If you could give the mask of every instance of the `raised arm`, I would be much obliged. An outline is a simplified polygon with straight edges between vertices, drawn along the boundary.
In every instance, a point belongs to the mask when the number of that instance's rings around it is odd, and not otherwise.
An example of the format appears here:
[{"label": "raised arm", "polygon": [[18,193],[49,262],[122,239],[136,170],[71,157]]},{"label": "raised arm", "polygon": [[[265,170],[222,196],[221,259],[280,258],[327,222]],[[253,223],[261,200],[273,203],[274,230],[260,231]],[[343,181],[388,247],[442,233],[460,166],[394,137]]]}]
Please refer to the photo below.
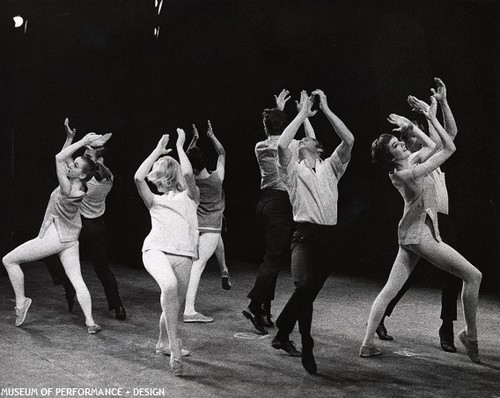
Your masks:
[{"label": "raised arm", "polygon": [[64,122],[64,124],[66,135],[66,140],[62,148],[63,149],[67,148],[67,147],[73,143],[74,138],[76,134],[76,127],[75,129],[71,129],[69,125],[69,120],[67,117]]},{"label": "raised arm", "polygon": [[71,192],[71,182],[68,176],[68,164],[73,161],[72,156],[77,150],[91,144],[94,141],[100,138],[101,136],[93,133],[89,133],[80,140],[75,143],[69,145],[62,149],[55,157],[56,168],[56,172],[59,184],[61,188],[61,194],[68,196]]},{"label": "raised arm", "polygon": [[290,99],[289,92],[288,90],[284,89],[283,89],[277,97],[275,94],[276,107],[282,111],[283,111],[287,101]]},{"label": "raised arm", "polygon": [[179,160],[182,172],[186,182],[186,186],[188,193],[189,197],[198,203],[199,201],[199,191],[196,185],[192,167],[186,154],[184,150],[183,146],[185,142],[185,133],[183,129],[177,128],[178,138],[176,144]]},{"label": "raised arm", "polygon": [[314,116],[317,111],[312,111],[313,102],[311,98],[307,96],[301,97],[301,110],[292,121],[285,129],[278,139],[278,161],[281,167],[286,167],[292,158],[292,154],[289,147],[296,134],[306,118]]},{"label": "raised arm", "polygon": [[414,163],[419,163],[423,162],[429,158],[436,149],[436,145],[434,141],[428,136],[416,125],[406,118],[393,113],[388,116],[388,122],[399,127],[393,129],[393,132],[398,133],[399,135],[403,132],[406,132],[406,134],[413,134],[421,144],[422,148],[417,152],[415,156]]},{"label": "raised arm", "polygon": [[448,104],[447,97],[447,92],[446,87],[444,83],[441,79],[436,77],[434,80],[435,81],[437,90],[431,89],[433,96],[437,101],[441,108],[443,115],[444,128],[449,135],[452,140],[454,140],[456,136],[458,131],[454,116]]},{"label": "raised arm", "polygon": [[210,120],[208,120],[208,124],[207,137],[211,140],[218,155],[216,171],[220,178],[223,182],[225,175],[225,166],[226,156],[225,149],[215,135],[214,135],[212,126]]},{"label": "raised arm", "polygon": [[142,163],[137,170],[134,176],[134,181],[138,190],[139,194],[143,200],[148,209],[152,206],[154,195],[146,182],[146,178],[153,165],[158,158],[169,153],[172,150],[166,149],[169,139],[169,135],[163,135],[159,141],[155,148],[152,152]]},{"label": "raised arm", "polygon": [[313,91],[313,94],[318,96],[320,101],[320,108],[323,112],[327,118],[334,129],[336,133],[342,141],[340,145],[336,149],[338,155],[342,163],[346,164],[349,160],[354,143],[354,136],[338,116],[335,115],[330,109],[327,102],[327,98],[325,94],[322,90],[316,89],[318,90]]},{"label": "raised arm", "polygon": [[193,136],[191,141],[188,147],[188,151],[193,148],[196,147],[198,139],[199,139],[199,134],[197,129],[194,123],[192,125]]},{"label": "raised arm", "polygon": [[417,179],[423,177],[439,167],[455,152],[456,148],[451,138],[441,125],[432,109],[433,107],[437,107],[436,99],[431,96],[431,106],[428,108],[417,106],[416,110],[424,114],[439,135],[442,142],[442,149],[436,152],[427,160],[413,169],[413,176]]},{"label": "raised arm", "polygon": [[[306,118],[303,123],[305,133],[305,137],[316,138],[315,132],[309,119],[310,118]],[[297,112],[300,112],[301,108],[302,108],[301,101],[295,101],[296,103]],[[303,96],[307,97],[307,92],[303,89],[301,93],[301,99]]]}]

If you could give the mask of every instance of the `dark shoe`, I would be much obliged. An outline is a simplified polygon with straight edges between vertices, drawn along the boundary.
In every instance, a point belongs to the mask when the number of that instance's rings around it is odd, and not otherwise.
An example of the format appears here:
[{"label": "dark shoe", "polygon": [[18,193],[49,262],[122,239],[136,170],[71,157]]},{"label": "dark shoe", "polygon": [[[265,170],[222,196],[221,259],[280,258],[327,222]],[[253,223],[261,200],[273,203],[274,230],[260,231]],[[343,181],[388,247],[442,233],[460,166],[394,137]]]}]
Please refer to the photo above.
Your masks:
[{"label": "dark shoe", "polygon": [[262,316],[261,315],[257,315],[253,313],[248,308],[244,310],[243,309],[242,313],[246,318],[250,320],[255,328],[259,333],[263,335],[267,335],[269,333],[268,332],[264,327],[262,320]]},{"label": "dark shoe", "polygon": [[127,316],[124,307],[121,305],[115,308],[115,318],[119,320],[125,320]]},{"label": "dark shoe", "polygon": [[440,343],[441,347],[445,352],[449,352],[453,353],[457,351],[456,347],[454,345],[454,340],[453,325],[452,323],[450,328],[450,326],[443,323],[439,330]]},{"label": "dark shoe", "polygon": [[222,288],[225,290],[231,290],[232,284],[231,286],[229,275],[230,274],[226,271],[224,271],[221,276],[221,280]]},{"label": "dark shoe", "polygon": [[73,310],[75,303],[75,297],[76,293],[73,291],[71,292],[67,292],[66,295],[65,295],[68,307],[68,310],[71,314]]},{"label": "dark shoe", "polygon": [[288,353],[289,356],[295,357],[299,357],[301,356],[301,352],[300,351],[296,349],[294,342],[289,340],[290,339],[280,339],[276,336],[272,341],[271,345],[275,349],[281,349]]},{"label": "dark shoe", "polygon": [[304,368],[308,373],[313,374],[317,374],[317,367],[313,353],[314,341],[311,336],[307,338],[302,340],[302,364]]},{"label": "dark shoe", "polygon": [[376,333],[377,334],[380,340],[391,341],[393,340],[393,337],[387,334],[387,330],[382,322],[377,326]]},{"label": "dark shoe", "polygon": [[263,313],[262,320],[264,326],[269,327],[274,327],[274,323],[272,320],[272,316],[271,312],[270,303],[266,303],[268,304],[263,304],[262,309]]}]

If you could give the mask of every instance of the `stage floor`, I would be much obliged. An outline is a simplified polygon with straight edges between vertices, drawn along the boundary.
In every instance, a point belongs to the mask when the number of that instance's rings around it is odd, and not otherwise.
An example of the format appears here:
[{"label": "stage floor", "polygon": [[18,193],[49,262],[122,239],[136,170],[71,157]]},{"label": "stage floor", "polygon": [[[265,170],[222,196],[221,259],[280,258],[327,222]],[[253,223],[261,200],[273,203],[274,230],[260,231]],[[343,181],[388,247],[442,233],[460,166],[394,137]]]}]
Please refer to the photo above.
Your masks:
[{"label": "stage floor", "polygon": [[[45,266],[41,262],[24,265],[26,294],[34,300],[22,327],[14,327],[14,295],[7,277],[0,277],[0,395],[11,396],[20,388],[26,388],[20,396],[41,396],[53,388],[51,396],[83,392],[68,388],[123,388],[114,392],[126,397],[153,395],[171,397],[476,397],[500,398],[500,301],[498,297],[481,295],[478,313],[479,347],[483,363],[478,365],[468,359],[460,342],[455,338],[458,353],[445,353],[439,346],[438,329],[440,325],[440,290],[414,287],[407,293],[385,325],[396,340],[389,342],[375,341],[383,350],[383,356],[361,359],[358,354],[371,304],[382,284],[368,280],[330,276],[316,301],[313,324],[318,375],[312,376],[305,372],[299,358],[293,358],[270,347],[275,328],[266,336],[258,336],[241,313],[248,303],[246,295],[254,283],[257,264],[230,264],[233,288],[229,291],[222,290],[217,268],[210,262],[203,276],[198,295],[197,310],[216,319],[212,324],[181,324],[182,343],[192,354],[184,360],[184,376],[179,378],[172,375],[167,357],[155,354],[160,311],[158,286],[145,270],[114,266],[128,320],[116,321],[112,312],[108,312],[103,290],[90,264],[83,263],[83,273],[93,299],[94,317],[104,330],[96,335],[87,335],[82,311],[77,304],[73,314],[68,313],[62,286],[53,286]],[[291,275],[284,270],[279,279],[272,313],[277,316],[292,291]],[[455,324],[455,335],[464,327],[463,314],[459,303],[459,319]],[[300,344],[300,337],[296,330],[291,338]]]}]

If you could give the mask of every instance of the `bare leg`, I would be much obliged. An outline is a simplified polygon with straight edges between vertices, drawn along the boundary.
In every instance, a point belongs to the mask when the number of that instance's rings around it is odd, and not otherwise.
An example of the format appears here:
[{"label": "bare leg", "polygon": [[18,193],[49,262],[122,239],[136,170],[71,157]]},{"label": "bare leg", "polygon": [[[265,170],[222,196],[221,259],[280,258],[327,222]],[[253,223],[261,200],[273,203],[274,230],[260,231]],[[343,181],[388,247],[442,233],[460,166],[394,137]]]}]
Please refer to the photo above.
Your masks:
[{"label": "bare leg", "polygon": [[383,289],[376,298],[371,308],[365,336],[363,342],[363,346],[368,347],[373,347],[374,332],[382,319],[388,304],[393,299],[409,277],[419,259],[419,256],[400,246],[400,247],[387,282]]},{"label": "bare leg", "polygon": [[195,305],[196,296],[202,274],[208,260],[214,254],[220,234],[218,233],[202,233],[199,238],[199,259],[194,262],[193,263],[186,296],[186,303],[184,313],[184,315],[192,315],[196,314]]},{"label": "bare leg", "polygon": [[222,235],[219,235],[219,239],[217,243],[217,246],[215,251],[215,255],[217,259],[220,269],[221,275],[228,272],[227,263],[226,265],[225,250],[224,243],[222,237]]},{"label": "bare leg", "polygon": [[453,248],[443,242],[439,242],[433,239],[426,239],[418,245],[412,245],[411,249],[440,269],[451,273],[459,277],[463,280],[462,301],[465,319],[467,327],[466,332],[468,338],[473,341],[477,341],[477,333],[476,316],[478,301],[478,295],[482,277],[482,273]]},{"label": "bare leg", "polygon": [[19,264],[35,261],[57,253],[69,245],[67,244],[60,244],[55,226],[51,225],[42,238],[35,238],[26,242],[19,246],[3,257],[3,262],[14,290],[17,308],[21,307],[25,301],[24,274]]},{"label": "bare leg", "polygon": [[84,313],[86,326],[90,326],[95,325],[92,314],[92,309],[91,296],[82,276],[79,255],[79,244],[77,241],[74,245],[60,252],[59,256],[67,276],[74,288],[76,292],[77,299]]},{"label": "bare leg", "polygon": [[160,317],[160,333],[168,332],[167,333],[172,354],[175,358],[181,358],[181,353],[177,335],[179,307],[178,283],[169,258],[178,256],[169,256],[162,252],[157,250],[148,250],[143,253],[143,260],[145,268],[156,281],[161,289],[160,302],[162,309],[162,313]]}]

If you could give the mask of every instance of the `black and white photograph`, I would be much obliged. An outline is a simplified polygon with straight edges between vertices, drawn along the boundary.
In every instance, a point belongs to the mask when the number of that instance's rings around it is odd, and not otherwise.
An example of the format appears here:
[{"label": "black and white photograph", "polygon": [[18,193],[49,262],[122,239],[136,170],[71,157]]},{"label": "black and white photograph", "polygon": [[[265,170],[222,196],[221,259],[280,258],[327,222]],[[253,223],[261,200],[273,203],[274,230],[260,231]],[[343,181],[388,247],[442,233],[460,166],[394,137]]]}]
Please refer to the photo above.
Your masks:
[{"label": "black and white photograph", "polygon": [[0,397],[137,397],[202,398],[379,397],[500,398],[500,127],[500,1],[489,0],[0,0],[0,313]]}]

